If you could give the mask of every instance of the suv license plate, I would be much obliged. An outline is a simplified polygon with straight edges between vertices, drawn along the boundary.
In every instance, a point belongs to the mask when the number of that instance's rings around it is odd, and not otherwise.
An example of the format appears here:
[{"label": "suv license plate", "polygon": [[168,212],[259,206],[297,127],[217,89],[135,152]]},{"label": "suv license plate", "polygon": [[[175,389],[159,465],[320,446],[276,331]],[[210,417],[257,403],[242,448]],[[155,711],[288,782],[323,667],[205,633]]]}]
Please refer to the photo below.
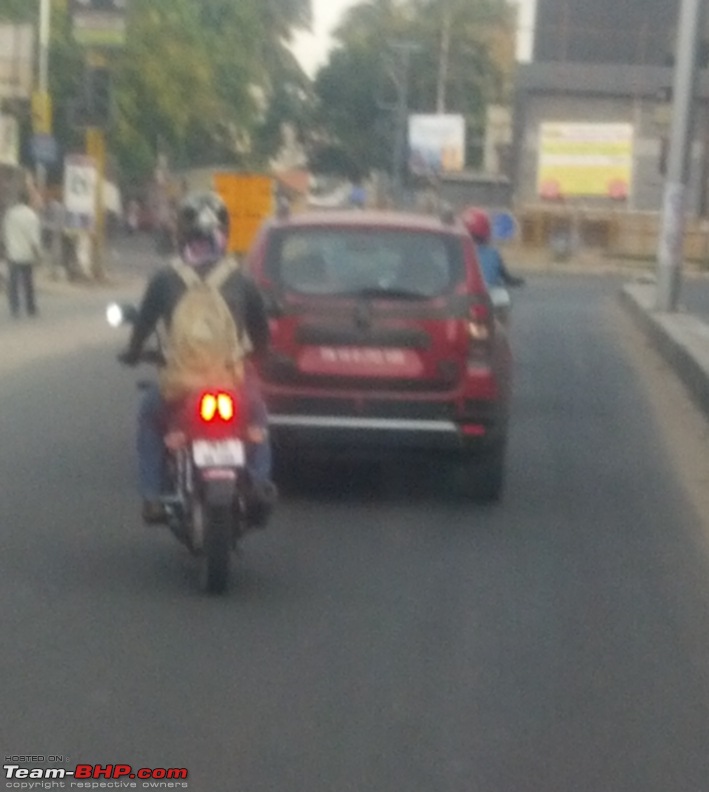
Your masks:
[{"label": "suv license plate", "polygon": [[193,456],[196,466],[200,468],[213,467],[243,467],[245,463],[245,451],[243,441],[231,439],[222,441],[212,441],[196,440],[193,444]]}]

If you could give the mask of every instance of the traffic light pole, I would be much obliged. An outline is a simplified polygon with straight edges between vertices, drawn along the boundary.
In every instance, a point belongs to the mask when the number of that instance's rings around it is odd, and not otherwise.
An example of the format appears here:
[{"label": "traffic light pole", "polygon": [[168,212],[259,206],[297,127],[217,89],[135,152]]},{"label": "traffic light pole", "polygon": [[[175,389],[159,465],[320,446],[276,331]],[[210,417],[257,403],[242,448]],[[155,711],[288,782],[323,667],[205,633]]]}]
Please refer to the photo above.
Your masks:
[{"label": "traffic light pole", "polygon": [[678,32],[673,94],[674,98],[671,132],[658,255],[656,310],[667,312],[675,311],[680,288],[684,241],[684,228],[692,135],[693,109],[698,69],[698,52],[702,26],[704,0],[682,0]]},{"label": "traffic light pole", "polygon": [[87,154],[95,161],[97,174],[96,185],[95,222],[93,238],[92,274],[97,281],[104,281],[106,276],[104,259],[106,220],[104,188],[106,169],[106,148],[104,131],[96,127],[88,127],[86,133],[86,142]]},{"label": "traffic light pole", "polygon": [[78,44],[88,49],[86,61],[87,66],[84,89],[84,124],[86,131],[86,153],[93,159],[96,170],[95,223],[92,238],[92,273],[95,279],[104,280],[106,276],[104,255],[106,230],[105,191],[106,159],[106,144],[105,129],[110,122],[112,93],[110,71],[104,50],[125,46],[126,32],[126,22],[129,0],[81,0],[72,8],[74,36]]},{"label": "traffic light pole", "polygon": [[[45,114],[47,111],[47,107],[49,91],[49,53],[51,22],[51,0],[40,0],[39,29],[39,53],[38,76],[38,87]],[[43,194],[46,184],[46,168],[43,163],[37,162],[36,169],[37,189]],[[44,129],[43,132],[50,132],[52,129]],[[44,121],[45,125],[47,121],[45,117]]]},{"label": "traffic light pole", "polygon": [[[86,129],[86,144],[87,154],[94,160],[96,167],[95,224],[94,228],[92,251],[92,273],[96,281],[103,281],[106,275],[104,259],[106,220],[104,186],[106,171],[106,144],[105,133],[102,127],[92,125]],[[106,69],[106,59],[101,53],[89,52],[87,59],[88,70]]]}]

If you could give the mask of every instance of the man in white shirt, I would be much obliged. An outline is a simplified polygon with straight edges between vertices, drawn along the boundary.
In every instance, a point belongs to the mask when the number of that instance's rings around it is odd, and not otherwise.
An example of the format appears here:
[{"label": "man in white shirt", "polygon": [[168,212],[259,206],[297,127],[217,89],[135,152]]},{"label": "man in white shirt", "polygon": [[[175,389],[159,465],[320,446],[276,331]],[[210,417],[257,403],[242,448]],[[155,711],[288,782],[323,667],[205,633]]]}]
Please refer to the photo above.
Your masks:
[{"label": "man in white shirt", "polygon": [[33,316],[37,314],[34,285],[34,267],[40,263],[42,254],[41,237],[41,226],[39,217],[30,205],[29,193],[23,190],[18,202],[7,211],[2,226],[4,248],[9,270],[8,294],[10,309],[13,317],[18,317],[20,310],[20,289],[24,291],[26,311],[28,315]]}]

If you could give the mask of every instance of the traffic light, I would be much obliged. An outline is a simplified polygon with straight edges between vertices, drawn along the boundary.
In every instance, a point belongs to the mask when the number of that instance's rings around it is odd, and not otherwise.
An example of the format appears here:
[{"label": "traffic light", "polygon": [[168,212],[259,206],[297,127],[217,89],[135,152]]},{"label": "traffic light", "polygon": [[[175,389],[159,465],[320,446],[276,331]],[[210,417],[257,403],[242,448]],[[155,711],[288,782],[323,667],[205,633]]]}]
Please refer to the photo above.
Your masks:
[{"label": "traffic light", "polygon": [[105,67],[89,67],[86,72],[85,82],[84,103],[87,126],[106,128],[111,122],[113,101],[112,78],[110,70]]}]

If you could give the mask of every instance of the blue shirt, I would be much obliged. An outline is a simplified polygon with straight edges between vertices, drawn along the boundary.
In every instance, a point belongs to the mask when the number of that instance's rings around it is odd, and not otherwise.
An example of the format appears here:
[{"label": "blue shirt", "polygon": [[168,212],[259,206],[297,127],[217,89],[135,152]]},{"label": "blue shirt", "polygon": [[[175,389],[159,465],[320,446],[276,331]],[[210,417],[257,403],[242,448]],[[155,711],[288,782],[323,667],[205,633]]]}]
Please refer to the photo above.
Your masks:
[{"label": "blue shirt", "polygon": [[482,273],[488,287],[503,287],[507,284],[503,273],[504,269],[502,259],[498,251],[493,246],[486,244],[477,244],[476,247]]}]

